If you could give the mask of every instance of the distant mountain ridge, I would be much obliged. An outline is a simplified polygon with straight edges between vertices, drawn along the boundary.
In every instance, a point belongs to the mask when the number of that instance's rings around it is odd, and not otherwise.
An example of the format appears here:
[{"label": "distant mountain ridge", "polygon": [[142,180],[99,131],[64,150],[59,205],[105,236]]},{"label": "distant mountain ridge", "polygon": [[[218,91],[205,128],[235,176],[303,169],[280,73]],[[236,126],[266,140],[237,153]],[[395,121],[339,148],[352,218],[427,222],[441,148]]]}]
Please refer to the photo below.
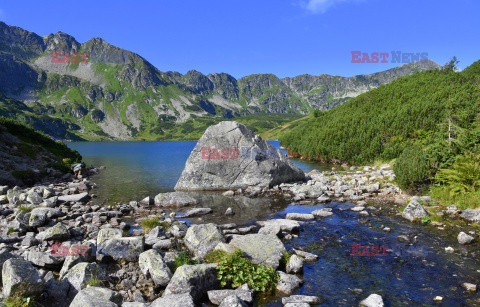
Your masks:
[{"label": "distant mountain ridge", "polygon": [[[323,74],[318,76],[304,75],[281,79],[272,74],[255,74],[237,79],[227,73],[214,73],[206,75],[192,69],[184,75],[177,72],[162,72],[142,57],[132,52],[116,47],[99,38],[93,38],[84,43],[77,42],[74,37],[62,32],[41,37],[32,32],[0,22],[0,90],[6,97],[0,97],[0,114],[26,122],[57,138],[70,139],[125,139],[139,138],[154,139],[158,136],[167,134],[172,125],[188,123],[190,129],[196,129],[196,122],[200,119],[217,118],[230,118],[258,113],[282,113],[307,114],[316,109],[326,110],[345,103],[348,99],[393,80],[417,72],[441,67],[433,61],[425,60],[407,64],[375,74],[344,77]],[[88,63],[52,63],[52,51],[73,55],[77,53],[88,54]]]}]

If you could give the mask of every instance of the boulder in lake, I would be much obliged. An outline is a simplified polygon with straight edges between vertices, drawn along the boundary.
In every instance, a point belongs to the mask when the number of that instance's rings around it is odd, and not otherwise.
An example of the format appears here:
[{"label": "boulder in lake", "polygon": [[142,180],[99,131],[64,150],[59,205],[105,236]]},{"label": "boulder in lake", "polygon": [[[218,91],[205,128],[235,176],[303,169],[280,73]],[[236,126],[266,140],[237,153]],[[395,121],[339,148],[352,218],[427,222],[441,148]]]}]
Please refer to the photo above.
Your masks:
[{"label": "boulder in lake", "polygon": [[255,134],[245,126],[233,121],[224,121],[209,127],[197,143],[189,157],[180,178],[175,187],[176,190],[226,190],[244,188],[250,186],[271,187],[282,183],[305,180],[305,174],[277,149]]}]

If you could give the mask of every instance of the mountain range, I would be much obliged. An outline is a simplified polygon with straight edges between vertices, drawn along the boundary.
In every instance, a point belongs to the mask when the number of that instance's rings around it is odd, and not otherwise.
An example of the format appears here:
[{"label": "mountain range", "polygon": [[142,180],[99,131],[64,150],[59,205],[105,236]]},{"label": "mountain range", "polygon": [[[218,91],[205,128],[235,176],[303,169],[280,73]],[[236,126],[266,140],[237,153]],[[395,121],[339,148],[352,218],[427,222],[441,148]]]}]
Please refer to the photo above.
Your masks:
[{"label": "mountain range", "polygon": [[426,70],[441,68],[439,64],[427,59],[405,64],[395,68],[373,74],[345,77],[322,74],[315,76],[306,74],[293,77],[279,78],[273,74],[254,74],[237,79],[226,73],[213,73],[206,75],[192,69],[185,74],[172,71],[162,72],[138,54],[117,47],[100,38],[93,38],[81,44],[74,37],[62,32],[42,37],[32,32],[0,22],[0,115],[21,121],[58,139],[75,140],[91,140],[168,139],[192,136],[192,132],[204,129],[207,125],[226,118],[241,118],[248,115],[269,114],[306,115],[317,109],[326,110],[337,106],[360,94],[402,77]]}]

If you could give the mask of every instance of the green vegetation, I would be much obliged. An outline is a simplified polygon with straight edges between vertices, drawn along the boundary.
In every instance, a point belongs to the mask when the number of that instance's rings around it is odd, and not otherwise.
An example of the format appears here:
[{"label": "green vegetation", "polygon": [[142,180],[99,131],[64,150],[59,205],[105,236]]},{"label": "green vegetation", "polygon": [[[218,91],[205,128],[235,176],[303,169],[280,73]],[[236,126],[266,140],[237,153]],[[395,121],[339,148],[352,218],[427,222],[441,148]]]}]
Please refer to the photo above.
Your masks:
[{"label": "green vegetation", "polygon": [[25,298],[16,295],[6,298],[3,302],[2,306],[5,307],[32,307],[36,305],[33,299],[29,297]]},{"label": "green vegetation", "polygon": [[[474,63],[463,71],[456,72],[457,59],[453,58],[442,70],[431,70],[404,77],[363,94],[336,108],[325,112],[315,112],[314,116],[300,120],[297,126],[280,138],[281,144],[288,147],[290,151],[297,155],[312,159],[359,164],[368,164],[377,161],[389,161],[396,158],[394,168],[397,182],[401,188],[417,192],[419,188],[430,189],[431,196],[442,202],[469,207],[480,206],[479,197],[480,149],[477,145],[480,141],[480,60]],[[469,204],[465,195],[469,195],[472,200]]]},{"label": "green vegetation", "polygon": [[181,251],[175,256],[174,261],[170,268],[173,272],[175,272],[177,268],[183,265],[190,265],[199,264],[202,262],[201,261],[193,259],[194,255],[188,250],[185,250]]},{"label": "green vegetation", "polygon": [[400,155],[396,161],[393,169],[396,176],[395,180],[402,189],[409,190],[419,186],[430,178],[431,174],[431,170],[429,161],[422,148],[417,146],[413,148],[406,148]]},{"label": "green vegetation", "polygon": [[254,264],[246,257],[243,254],[240,250],[236,250],[233,254],[229,254],[225,253],[223,258],[219,263],[217,267],[217,277],[220,282],[220,285],[225,288],[237,288],[246,282],[251,287],[257,291],[261,291],[263,292],[275,289],[278,279],[278,275],[272,267],[268,266]]},{"label": "green vegetation", "polygon": [[142,229],[144,233],[147,233],[152,229],[160,225],[160,223],[158,217],[152,217],[150,218],[146,218],[142,219],[141,223]]},{"label": "green vegetation", "polygon": [[34,207],[26,205],[20,205],[18,209],[18,211],[22,211],[27,212],[27,213],[32,211]]},{"label": "green vegetation", "polygon": [[87,282],[88,285],[95,286],[102,286],[103,284],[103,283],[100,279],[96,278],[90,278]]},{"label": "green vegetation", "polygon": [[[27,146],[37,145],[42,147],[57,157],[59,162],[62,162],[64,158],[69,158],[74,161],[81,161],[81,155],[76,151],[70,149],[63,143],[57,142],[48,136],[14,120],[10,119],[0,116],[0,125],[5,127],[7,131],[18,138],[26,143],[31,144]],[[27,154],[31,154],[30,149]]]}]

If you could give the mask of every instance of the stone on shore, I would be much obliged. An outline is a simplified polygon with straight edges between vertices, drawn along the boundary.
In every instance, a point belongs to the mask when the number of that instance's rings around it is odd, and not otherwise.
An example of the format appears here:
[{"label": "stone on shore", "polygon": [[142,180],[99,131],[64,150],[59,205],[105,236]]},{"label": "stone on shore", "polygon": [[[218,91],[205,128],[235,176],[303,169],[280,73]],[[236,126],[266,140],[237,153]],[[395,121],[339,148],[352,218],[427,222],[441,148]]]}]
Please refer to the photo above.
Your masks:
[{"label": "stone on shore", "polygon": [[67,273],[62,280],[67,281],[71,286],[70,291],[74,293],[78,292],[86,287],[89,281],[94,280],[104,281],[108,279],[107,273],[96,263],[89,263],[83,262],[77,264],[70,269]]},{"label": "stone on shore", "polygon": [[286,182],[301,181],[305,180],[305,174],[277,149],[256,135],[245,126],[233,121],[224,121],[209,127],[197,143],[189,157],[180,178],[175,186],[175,190],[227,190],[245,188],[249,186],[270,187]]},{"label": "stone on shore", "polygon": [[80,202],[84,202],[90,199],[88,192],[83,192],[83,193],[68,195],[63,195],[58,197],[58,201],[61,202],[73,202],[71,203]]},{"label": "stone on shore", "polygon": [[138,261],[139,255],[144,251],[145,241],[144,236],[138,237],[126,237],[109,239],[97,246],[97,255],[109,256],[117,261],[122,260],[133,262]]},{"label": "stone on shore", "polygon": [[19,258],[12,258],[5,261],[2,268],[3,295],[7,297],[14,294],[24,297],[36,296],[41,294],[45,287],[44,281],[40,276],[38,272],[29,261]]},{"label": "stone on shore", "polygon": [[225,241],[221,233],[220,229],[214,223],[207,224],[193,225],[189,227],[186,233],[184,240],[186,246],[190,250],[198,257],[204,257],[208,252],[213,251],[218,244]]},{"label": "stone on shore", "polygon": [[245,253],[247,257],[251,259],[253,263],[272,266],[275,270],[279,266],[281,258],[286,250],[282,242],[278,237],[273,235],[253,234],[247,234],[249,235],[236,236],[231,240],[230,244]]},{"label": "stone on shore", "polygon": [[333,215],[332,209],[330,208],[321,208],[323,209],[316,210],[311,213],[313,215],[316,217],[321,218],[327,217]]},{"label": "stone on shore", "polygon": [[479,211],[475,209],[465,209],[460,216],[462,218],[472,222],[479,222],[480,220],[480,211]]},{"label": "stone on shore", "polygon": [[147,251],[140,254],[139,259],[139,266],[143,274],[145,275],[149,274],[157,286],[167,286],[172,276],[172,272],[163,260],[162,256],[157,250],[152,249]]},{"label": "stone on shore", "polygon": [[425,216],[428,216],[429,214],[419,202],[415,200],[412,200],[403,211],[402,213],[402,217],[412,222],[415,220],[418,220]]},{"label": "stone on shore", "polygon": [[304,281],[295,275],[287,274],[283,272],[279,271],[277,271],[279,275],[279,279],[277,285],[277,290],[287,295],[290,295],[294,293],[300,286],[303,282]]},{"label": "stone on shore", "polygon": [[154,200],[155,204],[155,205],[165,207],[181,207],[193,205],[197,205],[198,204],[198,200],[192,197],[186,193],[184,192],[170,192],[168,193],[161,193],[155,196]]},{"label": "stone on shore", "polygon": [[218,282],[216,276],[216,269],[217,264],[200,264],[196,265],[185,265],[178,267],[166,288],[163,295],[165,298],[172,294],[180,294],[185,293],[191,295],[194,301],[198,302],[205,298],[208,291],[216,289]]},{"label": "stone on shore", "polygon": [[220,307],[247,307],[247,304],[236,295],[230,295],[223,300],[219,306]]},{"label": "stone on shore", "polygon": [[194,301],[192,297],[189,293],[182,293],[180,294],[170,294],[163,297],[157,299],[150,304],[150,307],[195,307],[195,305]]},{"label": "stone on shore", "polygon": [[241,299],[243,301],[247,303],[252,303],[254,298],[253,295],[253,291],[249,290],[244,290],[241,288],[237,289],[215,290],[208,291],[208,297],[211,303],[216,305],[220,305],[224,300],[226,298],[230,296],[234,295]]},{"label": "stone on shore", "polygon": [[123,300],[122,295],[115,291],[106,288],[94,286],[89,286],[79,292],[78,292],[69,307],[95,307],[99,306],[106,307],[116,307],[121,305]]},{"label": "stone on shore", "polygon": [[300,257],[296,255],[291,255],[289,260],[286,266],[286,272],[288,273],[292,273],[296,274],[302,272],[303,270],[303,259]]},{"label": "stone on shore", "polygon": [[43,232],[39,233],[39,237],[43,240],[46,241],[51,240],[60,241],[64,241],[70,238],[70,233],[65,225],[64,225],[60,222],[57,223],[57,224],[49,228]]}]

